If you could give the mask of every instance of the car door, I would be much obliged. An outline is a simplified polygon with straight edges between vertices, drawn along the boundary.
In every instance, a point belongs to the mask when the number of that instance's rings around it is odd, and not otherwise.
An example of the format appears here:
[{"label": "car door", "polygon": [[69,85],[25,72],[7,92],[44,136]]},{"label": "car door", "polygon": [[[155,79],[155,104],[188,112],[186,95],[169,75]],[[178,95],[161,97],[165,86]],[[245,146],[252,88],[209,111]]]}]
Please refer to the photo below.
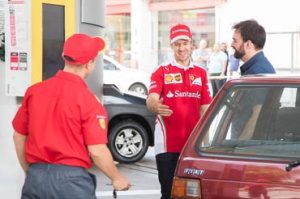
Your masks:
[{"label": "car door", "polygon": [[[299,89],[293,85],[264,84],[258,85],[245,84],[232,87],[227,92],[223,92],[224,96],[219,96],[220,101],[215,103],[205,122],[199,123],[189,141],[184,152],[183,152],[178,166],[177,175],[186,178],[198,178],[201,182],[201,194],[204,199],[216,198],[299,198],[300,192],[300,169],[296,160],[300,160],[300,109],[297,105],[297,94]],[[251,118],[254,108],[259,105],[261,106],[256,111],[256,118]],[[198,172],[189,172],[192,170]]]}]

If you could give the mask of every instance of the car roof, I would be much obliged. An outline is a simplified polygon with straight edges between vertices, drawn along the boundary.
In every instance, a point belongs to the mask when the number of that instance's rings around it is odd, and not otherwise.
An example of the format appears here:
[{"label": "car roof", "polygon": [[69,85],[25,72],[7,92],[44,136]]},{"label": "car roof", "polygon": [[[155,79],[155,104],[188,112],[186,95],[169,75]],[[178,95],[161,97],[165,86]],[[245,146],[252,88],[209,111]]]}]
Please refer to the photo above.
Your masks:
[{"label": "car roof", "polygon": [[228,81],[232,84],[254,83],[267,84],[272,83],[279,84],[283,83],[288,84],[286,83],[300,84],[300,76],[298,75],[276,75],[278,74],[271,75],[267,74],[269,75],[262,74],[264,75],[252,75],[242,76],[237,78],[233,78],[229,80]]},{"label": "car roof", "polygon": [[103,59],[109,61],[107,62],[111,62],[111,63],[116,65],[117,67],[122,69],[123,68],[129,68],[123,65],[113,58],[109,56],[105,55],[103,55]]}]

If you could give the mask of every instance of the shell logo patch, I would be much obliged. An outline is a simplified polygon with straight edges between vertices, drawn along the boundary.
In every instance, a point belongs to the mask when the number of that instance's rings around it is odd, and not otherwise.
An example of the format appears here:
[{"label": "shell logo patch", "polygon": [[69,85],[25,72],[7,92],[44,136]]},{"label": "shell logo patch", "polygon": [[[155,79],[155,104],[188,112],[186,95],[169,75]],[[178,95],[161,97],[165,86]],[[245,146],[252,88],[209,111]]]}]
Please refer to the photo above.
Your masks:
[{"label": "shell logo patch", "polygon": [[173,78],[172,75],[167,74],[166,76],[165,74],[165,82],[168,83],[172,82]]},{"label": "shell logo patch", "polygon": [[165,82],[165,84],[172,84],[183,83],[182,77],[181,73],[171,73],[169,74],[165,74],[164,78]]},{"label": "shell logo patch", "polygon": [[104,130],[106,129],[106,124],[105,119],[101,118],[100,120],[99,118],[99,123],[101,128]]}]

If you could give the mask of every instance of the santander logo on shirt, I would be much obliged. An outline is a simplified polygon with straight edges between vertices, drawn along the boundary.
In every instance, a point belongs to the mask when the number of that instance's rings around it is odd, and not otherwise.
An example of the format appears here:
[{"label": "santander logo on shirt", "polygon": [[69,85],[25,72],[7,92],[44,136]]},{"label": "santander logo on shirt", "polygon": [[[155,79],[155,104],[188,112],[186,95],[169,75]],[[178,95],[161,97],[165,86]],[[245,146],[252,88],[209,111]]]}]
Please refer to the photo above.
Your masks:
[{"label": "santander logo on shirt", "polygon": [[201,93],[200,95],[199,91],[195,92],[181,92],[178,90],[176,90],[175,93],[171,93],[173,92],[171,91],[170,90],[166,96],[169,98],[175,97],[178,98],[184,97],[191,98],[196,98],[200,99],[201,97]]},{"label": "santander logo on shirt", "polygon": [[170,90],[166,96],[169,98],[175,97],[174,96],[174,95]]}]

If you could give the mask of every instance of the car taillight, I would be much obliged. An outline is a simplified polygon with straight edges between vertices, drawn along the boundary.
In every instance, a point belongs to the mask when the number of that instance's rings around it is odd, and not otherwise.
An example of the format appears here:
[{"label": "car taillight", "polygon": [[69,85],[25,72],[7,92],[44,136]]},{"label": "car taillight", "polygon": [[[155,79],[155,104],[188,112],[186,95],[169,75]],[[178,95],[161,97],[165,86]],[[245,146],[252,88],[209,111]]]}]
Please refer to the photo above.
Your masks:
[{"label": "car taillight", "polygon": [[172,190],[172,195],[171,193],[172,199],[201,199],[201,190],[200,181],[195,179],[191,179],[185,178],[174,177],[173,181]]}]

